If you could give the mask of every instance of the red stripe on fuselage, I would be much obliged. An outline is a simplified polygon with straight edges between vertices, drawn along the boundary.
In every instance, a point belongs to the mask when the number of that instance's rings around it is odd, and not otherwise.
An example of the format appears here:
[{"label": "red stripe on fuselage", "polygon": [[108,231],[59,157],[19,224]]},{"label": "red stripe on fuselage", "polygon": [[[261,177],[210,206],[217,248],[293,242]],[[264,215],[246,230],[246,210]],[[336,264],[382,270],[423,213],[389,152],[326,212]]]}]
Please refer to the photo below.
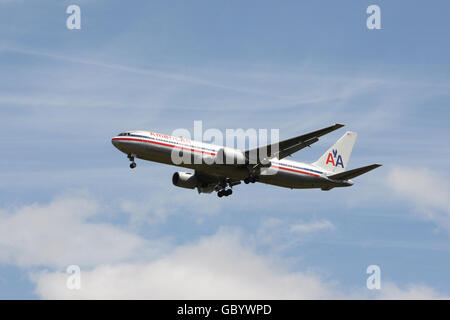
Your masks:
[{"label": "red stripe on fuselage", "polygon": [[139,142],[143,142],[160,145],[179,149],[186,150],[193,152],[197,152],[205,154],[213,155],[213,156],[217,154],[209,152],[208,152],[191,148],[187,148],[180,146],[170,144],[148,140],[133,138],[113,138],[113,140],[133,141]]},{"label": "red stripe on fuselage", "polygon": [[280,167],[278,166],[272,165],[271,167],[280,169],[293,172],[309,175],[316,177],[320,177],[320,175],[315,174],[303,171],[293,169],[289,168]]},{"label": "red stripe on fuselage", "polygon": [[[192,149],[170,144],[148,140],[133,138],[113,138],[113,140],[131,141],[142,142],[160,145],[168,147],[176,148],[189,151],[203,153],[203,154],[216,155],[215,153],[212,153],[204,151]],[[320,175],[298,170],[272,165],[273,168],[275,168],[293,172],[298,173],[309,175],[316,177],[320,177]]]}]

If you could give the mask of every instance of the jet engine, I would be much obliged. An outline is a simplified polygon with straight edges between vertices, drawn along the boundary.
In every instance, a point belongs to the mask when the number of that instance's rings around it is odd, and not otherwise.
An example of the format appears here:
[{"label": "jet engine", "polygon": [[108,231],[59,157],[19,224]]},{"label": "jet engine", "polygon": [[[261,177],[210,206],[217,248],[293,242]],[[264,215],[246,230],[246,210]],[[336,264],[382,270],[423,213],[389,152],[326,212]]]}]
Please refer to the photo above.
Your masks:
[{"label": "jet engine", "polygon": [[246,163],[246,158],[243,152],[242,151],[226,147],[222,147],[224,148],[219,149],[216,155],[216,159],[215,163],[217,164],[238,165],[242,165]]},{"label": "jet engine", "polygon": [[192,189],[196,188],[198,184],[197,178],[194,174],[186,172],[175,172],[172,177],[172,181],[175,186],[183,188]]}]

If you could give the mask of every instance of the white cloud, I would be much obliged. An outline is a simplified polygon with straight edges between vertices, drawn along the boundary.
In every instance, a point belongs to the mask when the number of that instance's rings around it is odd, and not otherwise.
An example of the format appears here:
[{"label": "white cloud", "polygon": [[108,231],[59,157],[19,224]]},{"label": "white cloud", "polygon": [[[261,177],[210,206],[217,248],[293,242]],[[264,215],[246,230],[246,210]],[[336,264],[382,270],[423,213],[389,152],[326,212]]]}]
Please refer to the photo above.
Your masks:
[{"label": "white cloud", "polygon": [[432,288],[425,285],[415,284],[411,284],[407,286],[403,289],[399,288],[394,282],[388,282],[383,284],[382,290],[378,291],[376,295],[377,299],[392,300],[421,300],[440,299],[444,299],[448,300],[450,297],[442,295]]},{"label": "white cloud", "polygon": [[278,257],[258,254],[254,248],[245,244],[245,239],[235,232],[228,230],[222,230],[215,234],[204,238],[197,242],[180,246],[171,252],[150,262],[140,263],[125,263],[101,265],[89,270],[81,270],[81,290],[67,290],[66,283],[69,275],[63,272],[46,272],[34,273],[31,277],[36,285],[36,294],[43,299],[449,299],[426,285],[410,284],[404,290],[392,282],[382,282],[381,290],[370,291],[362,287],[351,290],[339,289],[337,282],[329,280],[311,272],[289,270],[283,267],[284,261]]},{"label": "white cloud", "polygon": [[266,218],[261,224],[257,230],[253,240],[261,246],[266,246],[270,247],[272,251],[282,252],[293,247],[297,246],[303,242],[307,241],[323,232],[328,232],[333,230],[336,228],[331,221],[325,219],[296,220],[292,221],[285,219],[283,220],[279,218]]},{"label": "white cloud", "polygon": [[81,290],[68,290],[65,285],[68,275],[63,273],[42,273],[34,277],[37,287],[36,291],[39,296],[47,299],[62,298],[76,298],[99,299],[107,298],[144,299],[307,299],[315,299],[335,296],[333,287],[320,279],[317,275],[301,272],[295,272],[286,270],[273,260],[258,254],[250,247],[243,245],[236,233],[225,231],[221,231],[194,244],[182,245],[172,252],[149,263],[105,265],[81,273]]},{"label": "white cloud", "polygon": [[57,199],[46,205],[35,204],[8,211],[0,211],[0,262],[14,264],[21,266],[66,266],[71,264],[86,265],[90,266],[108,262],[113,263],[132,259],[138,256],[150,255],[157,248],[146,240],[119,227],[106,223],[97,223],[89,221],[99,213],[99,205],[95,200],[81,197],[64,197]]},{"label": "white cloud", "polygon": [[291,231],[297,233],[311,233],[323,230],[331,230],[335,229],[335,227],[330,221],[321,219],[323,220],[312,221],[310,222],[300,222],[293,225],[290,228]]},{"label": "white cloud", "polygon": [[[146,196],[145,199],[137,200],[123,200],[120,205],[122,210],[130,215],[130,222],[134,225],[153,224],[166,222],[169,216],[182,212],[195,212],[195,218],[199,223],[204,217],[214,215],[219,211],[223,204],[217,201],[216,197],[206,194],[198,195],[196,190],[173,190],[174,186],[166,184],[170,177],[165,176],[160,179],[162,182],[160,188],[151,188],[151,196]],[[172,192],[172,196],[166,197],[169,192]],[[154,183],[156,183],[155,178]]]},{"label": "white cloud", "polygon": [[440,227],[450,231],[450,185],[443,177],[433,170],[426,168],[395,167],[390,172],[386,181],[389,187],[393,189],[397,195],[413,204],[417,211],[421,213],[423,217],[434,222]]},{"label": "white cloud", "polygon": [[[49,299],[70,299],[74,298],[93,299],[280,299],[371,298],[391,299],[404,298],[443,298],[434,290],[426,286],[413,284],[403,290],[393,283],[382,284],[382,290],[372,294],[366,290],[349,293],[338,287],[338,283],[313,272],[287,268],[291,264],[278,255],[269,252],[261,253],[257,242],[252,242],[252,235],[244,234],[232,229],[221,229],[214,234],[193,242],[182,244],[175,248],[167,246],[160,242],[151,242],[118,226],[94,221],[103,209],[97,202],[85,196],[57,198],[46,206],[36,204],[7,211],[0,211],[0,262],[18,265],[25,268],[36,286],[35,291],[39,297]],[[326,220],[313,220],[295,224],[291,235],[308,234],[317,231],[333,229],[333,224]],[[69,275],[64,272],[69,264],[79,264],[81,268],[81,290],[70,290],[65,286]],[[286,229],[290,225],[278,219],[268,219],[264,225],[265,230]],[[33,271],[33,266],[46,267],[47,271]]]}]

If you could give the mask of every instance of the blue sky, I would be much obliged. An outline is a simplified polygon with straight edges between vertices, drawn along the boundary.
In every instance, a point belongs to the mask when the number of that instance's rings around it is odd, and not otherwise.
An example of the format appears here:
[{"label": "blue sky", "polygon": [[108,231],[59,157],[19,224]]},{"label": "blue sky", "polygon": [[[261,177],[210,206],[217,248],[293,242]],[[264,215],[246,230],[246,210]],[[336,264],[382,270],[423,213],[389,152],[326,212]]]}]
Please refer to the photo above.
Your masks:
[{"label": "blue sky", "polygon": [[[131,4],[117,1],[0,1],[0,138],[3,155],[0,159],[0,298],[371,298],[429,298],[450,296],[450,184],[446,168],[449,156],[448,128],[450,93],[448,2],[402,1],[240,1],[135,1]],[[193,130],[194,120],[202,120],[204,128],[280,129],[281,139],[339,122],[359,133],[350,164],[351,168],[379,162],[385,166],[357,179],[354,187],[324,192],[317,190],[289,190],[263,185],[238,186],[231,197],[223,199],[173,187],[170,178],[178,168],[139,161],[137,169],[130,171],[127,159],[110,144],[111,137],[124,130],[143,129],[169,133],[178,128]],[[344,131],[328,135],[311,148],[294,155],[294,160],[314,162]],[[382,290],[372,292],[366,288],[366,267],[373,264],[381,266]],[[82,289],[73,291],[66,289],[66,267],[73,264],[81,265]],[[72,4],[80,5],[82,17],[81,30],[67,30],[65,9]],[[372,4],[380,5],[382,30],[366,29],[366,7]]]}]

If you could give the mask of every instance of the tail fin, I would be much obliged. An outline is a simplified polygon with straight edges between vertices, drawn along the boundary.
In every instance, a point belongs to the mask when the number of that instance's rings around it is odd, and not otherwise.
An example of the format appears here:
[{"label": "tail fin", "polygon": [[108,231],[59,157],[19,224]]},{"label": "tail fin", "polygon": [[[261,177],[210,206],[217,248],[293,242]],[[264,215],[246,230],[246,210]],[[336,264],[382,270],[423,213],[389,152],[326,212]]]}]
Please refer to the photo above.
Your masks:
[{"label": "tail fin", "polygon": [[330,148],[315,162],[312,164],[323,169],[337,174],[338,173],[345,171],[350,158],[351,153],[356,140],[357,133],[348,131]]}]

